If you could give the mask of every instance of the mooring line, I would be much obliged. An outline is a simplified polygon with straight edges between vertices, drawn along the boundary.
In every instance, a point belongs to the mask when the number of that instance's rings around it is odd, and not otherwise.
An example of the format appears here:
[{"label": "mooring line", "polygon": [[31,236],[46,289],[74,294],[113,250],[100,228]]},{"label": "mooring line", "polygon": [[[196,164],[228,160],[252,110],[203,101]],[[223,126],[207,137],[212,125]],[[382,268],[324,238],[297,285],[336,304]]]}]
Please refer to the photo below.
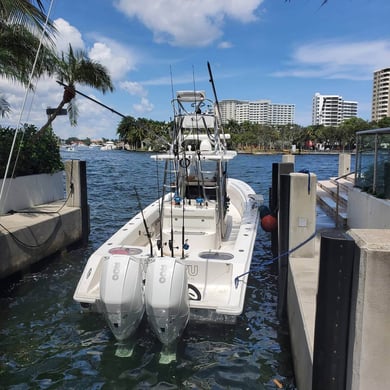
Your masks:
[{"label": "mooring line", "polygon": [[[271,259],[271,262],[273,262],[281,258],[282,257],[290,254],[297,250],[310,241],[317,235],[317,231],[315,231],[312,235],[292,249],[285,252]],[[235,276],[234,282],[236,290],[237,288],[241,278],[251,273],[251,271],[248,271],[244,273],[236,277]]]}]

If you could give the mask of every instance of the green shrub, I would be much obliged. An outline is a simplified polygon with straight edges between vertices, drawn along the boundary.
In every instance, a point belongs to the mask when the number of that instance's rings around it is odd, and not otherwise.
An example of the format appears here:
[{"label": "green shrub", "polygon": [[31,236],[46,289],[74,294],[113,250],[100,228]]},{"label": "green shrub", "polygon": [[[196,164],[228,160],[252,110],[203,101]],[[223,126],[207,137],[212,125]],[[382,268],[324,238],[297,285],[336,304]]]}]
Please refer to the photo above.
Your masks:
[{"label": "green shrub", "polygon": [[[7,177],[13,177],[45,173],[54,173],[64,169],[60,154],[57,138],[51,129],[47,130],[41,133],[38,133],[36,126],[25,124],[23,129],[19,130],[16,139],[15,147],[12,155],[11,162]],[[15,129],[9,128],[4,128],[0,127],[0,178],[4,178],[6,166],[8,161],[15,133]]]}]

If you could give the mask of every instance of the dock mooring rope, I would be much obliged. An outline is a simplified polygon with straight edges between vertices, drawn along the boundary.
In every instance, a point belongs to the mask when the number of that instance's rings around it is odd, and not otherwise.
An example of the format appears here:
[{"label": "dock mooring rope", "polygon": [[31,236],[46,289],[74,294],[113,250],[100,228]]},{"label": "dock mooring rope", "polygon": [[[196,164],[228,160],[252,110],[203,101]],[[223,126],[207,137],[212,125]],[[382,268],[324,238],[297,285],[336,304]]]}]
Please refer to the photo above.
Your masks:
[{"label": "dock mooring rope", "polygon": [[[315,238],[317,234],[316,230],[314,233],[305,240],[293,248],[287,251],[280,254],[272,259],[271,258],[271,262],[273,262],[279,259],[284,256],[289,255],[300,248],[304,245],[309,242],[314,238]],[[253,271],[248,271],[244,273],[235,277],[234,282],[236,290],[237,288],[241,278],[251,273]]]}]

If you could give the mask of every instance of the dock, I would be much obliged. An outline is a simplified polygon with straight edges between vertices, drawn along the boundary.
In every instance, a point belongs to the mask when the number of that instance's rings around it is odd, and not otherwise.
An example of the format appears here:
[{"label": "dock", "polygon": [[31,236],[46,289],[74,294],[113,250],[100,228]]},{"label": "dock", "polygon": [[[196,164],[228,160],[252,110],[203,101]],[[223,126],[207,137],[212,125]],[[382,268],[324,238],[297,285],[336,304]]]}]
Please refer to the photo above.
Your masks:
[{"label": "dock", "polygon": [[[390,381],[390,340],[387,333],[390,328],[390,237],[390,199],[377,199],[355,187],[349,172],[340,173],[339,177],[317,182],[315,174],[293,172],[291,165],[291,156],[272,170],[279,174],[279,178],[272,180],[280,187],[278,195],[271,196],[279,201],[278,210],[279,233],[276,238],[278,253],[285,253],[286,249],[290,250],[310,236],[314,237],[310,242],[287,256],[279,257],[279,316],[288,322],[296,384],[299,390],[330,390],[334,389],[363,390],[370,388],[380,388]],[[287,242],[282,242],[287,234]]]},{"label": "dock", "polygon": [[[338,177],[318,182],[314,172],[294,172],[293,155],[274,166],[270,210],[278,209],[278,233],[272,233],[272,249],[281,254],[292,251],[278,260],[279,276],[278,313],[282,321],[288,322],[296,385],[299,390],[330,390],[334,389],[361,390],[385,387],[390,381],[390,339],[388,335],[390,327],[390,199],[377,199],[355,187],[348,164]],[[85,172],[85,168],[76,160],[66,164],[65,197],[53,201],[18,209],[0,216],[0,278],[6,277],[75,244],[88,240],[89,224]],[[304,241],[311,238],[306,244],[293,251]]]},{"label": "dock", "polygon": [[[66,179],[64,183],[56,181],[53,185],[64,186],[55,192],[62,195],[61,199],[57,199],[42,203],[38,200],[32,202],[30,198],[39,198],[39,189],[37,196],[31,187],[28,194],[30,195],[26,201],[17,199],[19,194],[13,194],[12,190],[20,193],[17,183],[12,185],[9,192],[11,199],[10,205],[20,205],[17,209],[8,210],[0,216],[0,279],[21,271],[38,262],[50,256],[63,251],[74,245],[85,243],[88,238],[89,230],[89,222],[85,170],[85,162],[74,160],[65,162]],[[24,203],[29,207],[20,207]],[[39,204],[30,204],[35,202]]]}]

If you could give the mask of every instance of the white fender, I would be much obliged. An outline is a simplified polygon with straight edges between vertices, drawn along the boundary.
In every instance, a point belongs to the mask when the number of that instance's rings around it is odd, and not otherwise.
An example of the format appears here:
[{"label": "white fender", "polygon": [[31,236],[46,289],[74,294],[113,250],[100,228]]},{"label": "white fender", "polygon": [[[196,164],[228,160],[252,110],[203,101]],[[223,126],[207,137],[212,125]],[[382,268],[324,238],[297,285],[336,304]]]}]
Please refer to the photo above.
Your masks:
[{"label": "white fender", "polygon": [[182,261],[171,257],[166,256],[164,257],[157,257],[149,264],[146,272],[145,293],[145,302],[148,321],[154,332],[161,342],[165,345],[169,345],[180,337],[186,326],[189,318],[189,304],[188,287],[186,267]]},{"label": "white fender", "polygon": [[137,328],[143,316],[145,310],[143,288],[142,265],[138,259],[127,255],[111,255],[104,260],[100,284],[100,307],[107,321],[112,332],[118,341],[124,340],[131,336]]}]

